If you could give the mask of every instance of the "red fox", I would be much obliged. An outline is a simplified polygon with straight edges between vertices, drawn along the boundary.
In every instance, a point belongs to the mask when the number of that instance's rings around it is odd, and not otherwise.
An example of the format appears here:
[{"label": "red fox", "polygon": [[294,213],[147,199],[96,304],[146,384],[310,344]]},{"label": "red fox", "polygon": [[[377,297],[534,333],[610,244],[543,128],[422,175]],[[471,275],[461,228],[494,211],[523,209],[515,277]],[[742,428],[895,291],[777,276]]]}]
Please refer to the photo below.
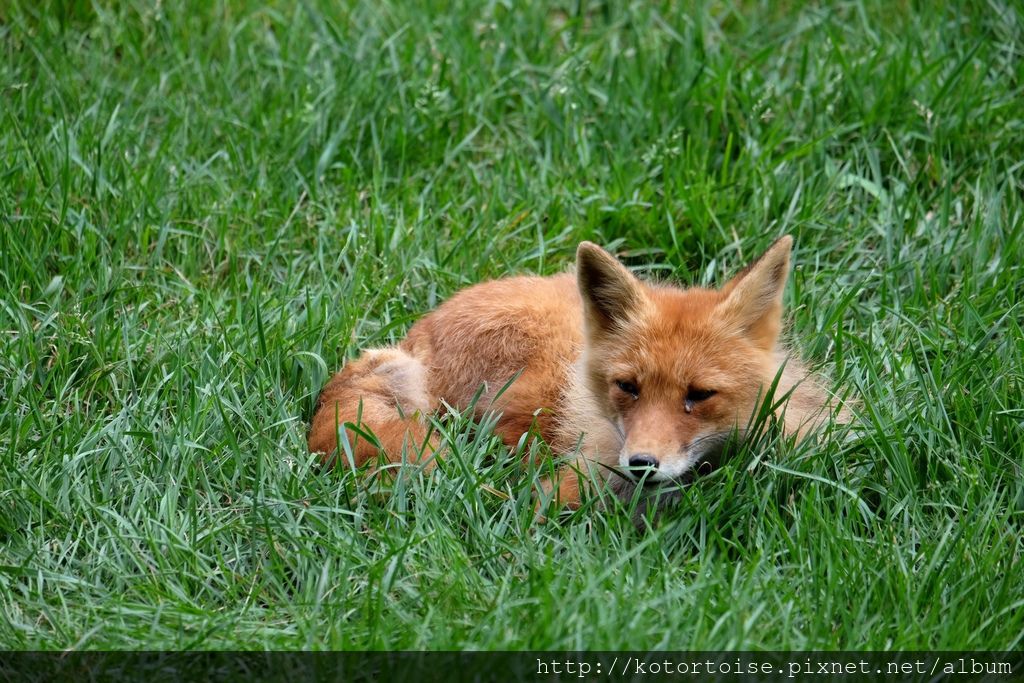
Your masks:
[{"label": "red fox", "polygon": [[[548,483],[560,505],[579,504],[581,473],[591,472],[646,483],[674,482],[721,449],[734,433],[742,433],[767,390],[776,381],[775,397],[789,396],[777,410],[784,431],[802,437],[843,406],[830,399],[821,382],[780,344],[783,290],[788,277],[792,238],[786,235],[720,289],[683,288],[641,281],[605,250],[588,241],[579,244],[575,272],[545,277],[521,276],[490,281],[467,288],[415,323],[398,347],[367,350],[337,373],[323,389],[309,434],[309,450],[330,461],[337,451],[339,429],[345,429],[357,467],[382,453],[390,461],[431,457],[439,445],[425,418],[445,403],[455,408],[500,411],[495,432],[512,448],[533,427],[555,453],[578,453],[574,466],[560,468],[556,482]],[[349,428],[356,424],[375,435],[376,445]]]}]

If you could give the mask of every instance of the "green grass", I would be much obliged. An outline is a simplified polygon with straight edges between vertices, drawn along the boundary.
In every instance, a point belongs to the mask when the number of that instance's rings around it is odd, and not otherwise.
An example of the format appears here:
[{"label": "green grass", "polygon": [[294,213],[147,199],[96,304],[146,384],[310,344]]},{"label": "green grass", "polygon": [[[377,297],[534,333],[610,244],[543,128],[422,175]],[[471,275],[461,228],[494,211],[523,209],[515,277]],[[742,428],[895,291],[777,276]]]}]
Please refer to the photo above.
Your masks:
[{"label": "green grass", "polygon": [[[814,7],[771,0],[703,3],[547,2],[196,2],[12,0],[0,6],[0,645],[10,648],[1021,648],[1024,643],[1024,77],[1024,12],[1013,2],[836,2]],[[861,402],[856,426],[799,448],[767,438],[691,488],[652,532],[634,530],[628,510],[587,508],[541,525],[532,518],[531,479],[482,424],[455,418],[440,423],[454,455],[433,475],[405,474],[388,497],[348,473],[319,471],[305,449],[305,431],[320,386],[358,348],[399,340],[412,321],[465,285],[510,273],[562,271],[583,238],[605,244],[652,277],[718,283],[784,232],[796,236],[795,269],[787,293],[793,339]]]}]

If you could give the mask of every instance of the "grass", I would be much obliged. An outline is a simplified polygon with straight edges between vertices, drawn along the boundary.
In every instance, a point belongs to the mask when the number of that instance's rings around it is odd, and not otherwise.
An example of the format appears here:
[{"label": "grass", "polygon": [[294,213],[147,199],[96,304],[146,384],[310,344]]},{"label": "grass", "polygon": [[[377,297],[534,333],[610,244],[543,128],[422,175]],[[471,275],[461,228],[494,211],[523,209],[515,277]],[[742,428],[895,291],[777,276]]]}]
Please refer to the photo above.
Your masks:
[{"label": "grass", "polygon": [[[0,8],[0,644],[8,648],[477,648],[1020,649],[1024,640],[1024,245],[1024,14],[1011,2],[730,2],[667,3],[327,2],[10,1]],[[582,238],[603,243],[647,275],[689,283],[718,283],[783,232],[796,236],[795,269],[787,292],[792,338],[860,401],[857,425],[802,447],[766,439],[696,485],[653,531],[636,531],[626,510],[587,508],[542,525],[532,518],[531,479],[481,423],[455,417],[439,424],[455,455],[429,477],[407,472],[385,497],[349,473],[319,471],[305,449],[305,431],[320,386],[358,348],[398,340],[414,319],[465,285],[510,273],[562,271]]]}]

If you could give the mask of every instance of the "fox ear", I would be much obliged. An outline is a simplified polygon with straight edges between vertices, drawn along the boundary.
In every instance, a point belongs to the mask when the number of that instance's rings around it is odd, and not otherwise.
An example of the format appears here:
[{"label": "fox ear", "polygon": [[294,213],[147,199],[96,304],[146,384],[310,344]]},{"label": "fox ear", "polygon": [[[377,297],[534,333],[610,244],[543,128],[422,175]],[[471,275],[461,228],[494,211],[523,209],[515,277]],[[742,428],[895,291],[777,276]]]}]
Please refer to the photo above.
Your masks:
[{"label": "fox ear", "polygon": [[645,298],[640,281],[613,256],[593,243],[584,241],[578,246],[576,274],[578,286],[584,305],[588,328],[595,331],[610,331],[637,315],[642,308]]},{"label": "fox ear", "polygon": [[765,349],[773,349],[781,329],[783,291],[788,278],[790,256],[793,240],[787,235],[777,240],[764,254],[728,282],[722,289],[724,297],[719,307],[723,315],[739,324],[750,338]]}]

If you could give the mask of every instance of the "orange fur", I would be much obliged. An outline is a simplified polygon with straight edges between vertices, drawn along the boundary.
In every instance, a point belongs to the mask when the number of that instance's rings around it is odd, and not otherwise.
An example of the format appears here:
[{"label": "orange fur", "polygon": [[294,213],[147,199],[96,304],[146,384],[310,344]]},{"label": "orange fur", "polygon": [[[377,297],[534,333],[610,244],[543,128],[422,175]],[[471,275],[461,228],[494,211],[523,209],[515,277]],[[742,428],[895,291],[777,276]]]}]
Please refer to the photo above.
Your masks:
[{"label": "orange fur", "polygon": [[[514,277],[482,283],[462,291],[416,323],[398,348],[368,351],[337,374],[322,393],[309,438],[309,450],[330,456],[336,452],[339,424],[362,422],[375,436],[388,460],[433,453],[438,442],[430,436],[423,417],[443,404],[465,409],[483,386],[476,411],[500,410],[497,433],[512,447],[533,424],[555,453],[569,453],[582,443],[575,467],[544,487],[565,504],[578,503],[580,483],[574,469],[601,473],[613,468],[636,477],[637,455],[658,463],[641,471],[651,480],[676,480],[721,446],[727,436],[744,427],[766,389],[782,367],[777,396],[791,391],[788,403],[779,408],[785,431],[803,436],[829,415],[832,403],[820,383],[778,341],[782,320],[782,293],[788,274],[792,238],[782,237],[764,255],[720,289],[680,288],[643,282],[595,244],[580,244],[576,273],[542,277]],[[346,427],[357,467],[378,454],[378,448]],[[496,395],[517,372],[521,374],[501,396]]]}]

